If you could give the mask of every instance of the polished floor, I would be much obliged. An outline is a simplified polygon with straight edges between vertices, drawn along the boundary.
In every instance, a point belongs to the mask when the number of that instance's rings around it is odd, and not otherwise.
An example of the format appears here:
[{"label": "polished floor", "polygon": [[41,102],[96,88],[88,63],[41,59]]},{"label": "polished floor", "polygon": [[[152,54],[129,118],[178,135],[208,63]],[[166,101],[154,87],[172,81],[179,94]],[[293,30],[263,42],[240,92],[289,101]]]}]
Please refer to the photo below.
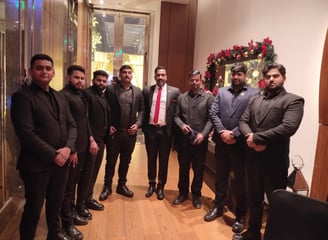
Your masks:
[{"label": "polished floor", "polygon": [[[204,182],[202,193],[202,199],[203,205],[201,209],[196,209],[192,206],[190,198],[181,205],[176,206],[171,204],[178,194],[177,188],[178,174],[178,164],[176,153],[172,152],[170,157],[169,166],[168,181],[165,188],[165,199],[162,201],[157,200],[155,193],[151,198],[145,198],[145,192],[147,188],[147,168],[145,148],[143,144],[137,144],[134,152],[129,171],[127,185],[135,194],[131,200],[115,193],[116,183],[113,187],[113,193],[104,203],[105,211],[92,211],[93,218],[88,225],[77,227],[83,232],[85,240],[163,240],[169,239],[180,240],[178,239],[199,240],[203,239],[212,240],[231,240],[232,236],[231,227],[227,225],[232,221],[232,214],[227,211],[225,217],[217,219],[209,223],[204,221],[203,217],[213,204],[214,193],[208,185]],[[19,239],[18,234],[18,227],[21,211],[14,213],[11,221],[8,225],[7,230],[0,234],[0,239]],[[42,240],[46,238],[47,228],[45,222],[45,217],[43,211],[35,239]],[[104,160],[102,166],[95,188],[95,198],[98,199],[103,183],[104,168],[105,162]],[[116,182],[117,176],[113,182]],[[13,234],[9,235],[11,231]]]}]

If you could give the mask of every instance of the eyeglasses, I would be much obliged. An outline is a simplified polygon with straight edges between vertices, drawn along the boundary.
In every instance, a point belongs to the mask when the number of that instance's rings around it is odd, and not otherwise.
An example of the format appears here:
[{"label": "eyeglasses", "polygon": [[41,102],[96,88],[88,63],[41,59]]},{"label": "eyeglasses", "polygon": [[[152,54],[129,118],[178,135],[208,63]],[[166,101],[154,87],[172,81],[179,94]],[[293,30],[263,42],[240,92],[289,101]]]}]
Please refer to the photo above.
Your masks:
[{"label": "eyeglasses", "polygon": [[281,76],[279,75],[281,74],[273,74],[271,75],[265,75],[265,77],[264,78],[268,80],[272,78],[271,77],[275,79]]}]

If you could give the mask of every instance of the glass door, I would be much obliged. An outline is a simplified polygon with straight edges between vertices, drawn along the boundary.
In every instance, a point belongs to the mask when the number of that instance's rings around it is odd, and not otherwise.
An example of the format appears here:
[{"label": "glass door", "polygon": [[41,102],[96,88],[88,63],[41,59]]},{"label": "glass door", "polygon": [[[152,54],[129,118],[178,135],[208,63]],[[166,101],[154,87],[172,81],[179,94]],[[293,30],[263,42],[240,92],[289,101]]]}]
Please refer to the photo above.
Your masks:
[{"label": "glass door", "polygon": [[95,12],[93,15],[92,25],[93,23],[92,38],[92,72],[101,69],[107,71],[110,76],[110,81],[114,78],[118,76],[120,65],[127,64],[132,66],[134,73],[133,84],[141,88],[147,80],[148,61],[147,57],[149,38],[149,14],[142,14],[117,11],[111,11],[107,10],[104,12]]}]

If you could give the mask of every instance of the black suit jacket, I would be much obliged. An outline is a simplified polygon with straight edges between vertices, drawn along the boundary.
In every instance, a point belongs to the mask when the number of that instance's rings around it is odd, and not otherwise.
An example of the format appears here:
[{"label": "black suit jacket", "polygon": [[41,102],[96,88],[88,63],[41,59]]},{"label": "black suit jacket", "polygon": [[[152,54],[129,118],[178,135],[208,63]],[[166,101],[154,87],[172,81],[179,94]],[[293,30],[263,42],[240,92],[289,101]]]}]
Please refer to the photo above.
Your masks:
[{"label": "black suit jacket", "polygon": [[260,153],[264,160],[263,164],[267,164],[271,166],[283,166],[279,163],[283,163],[286,168],[289,164],[289,148],[290,138],[297,130],[301,122],[303,115],[304,100],[302,97],[289,93],[282,89],[279,94],[270,99],[270,105],[265,109],[261,108],[261,103],[266,96],[260,95],[256,96],[250,99],[249,103],[245,111],[240,120],[239,125],[240,131],[244,136],[251,132],[254,133],[253,139],[256,144],[266,144],[267,146],[265,150]]},{"label": "black suit jacket", "polygon": [[89,122],[91,131],[90,133],[94,138],[96,142],[101,142],[105,140],[105,138],[109,133],[109,128],[111,121],[111,110],[105,97],[100,96],[97,92],[94,86],[90,87],[84,91],[85,96],[87,100],[88,110]]},{"label": "black suit jacket", "polygon": [[43,171],[55,166],[54,160],[56,156],[56,150],[63,147],[67,147],[73,150],[76,137],[76,126],[65,99],[63,95],[56,91],[50,88],[53,93],[58,109],[58,115],[54,112],[47,95],[40,87],[32,83],[31,85],[13,94],[11,106],[11,117],[17,135],[21,143],[21,150],[16,167],[22,171],[35,172]]},{"label": "black suit jacket", "polygon": [[[117,83],[115,84],[111,84],[111,85],[107,87],[106,96],[112,112],[111,124],[117,129],[118,129],[120,124],[121,108],[119,100],[119,91],[120,85],[121,84]],[[132,107],[130,114],[129,121],[129,125],[137,124],[139,129],[141,127],[143,118],[144,116],[144,103],[142,93],[141,94],[141,89],[137,87],[132,85],[133,98]]]},{"label": "black suit jacket", "polygon": [[85,152],[87,149],[89,145],[89,130],[90,132],[89,126],[87,106],[87,102],[84,96],[81,91],[75,89],[69,85],[67,85],[60,91],[65,97],[69,106],[72,115],[76,124],[77,128],[77,137],[76,141],[75,148],[74,150],[79,153]]},{"label": "black suit jacket", "polygon": [[[178,88],[167,85],[167,92],[166,113],[166,125],[167,133],[170,137],[172,134],[172,127],[174,119],[175,111],[177,103],[177,100],[180,94],[180,90]],[[150,110],[151,110],[153,95],[156,85],[153,85],[149,87],[145,87],[143,90],[143,93],[145,105],[145,115],[143,123],[143,128],[145,132],[149,126]]]}]

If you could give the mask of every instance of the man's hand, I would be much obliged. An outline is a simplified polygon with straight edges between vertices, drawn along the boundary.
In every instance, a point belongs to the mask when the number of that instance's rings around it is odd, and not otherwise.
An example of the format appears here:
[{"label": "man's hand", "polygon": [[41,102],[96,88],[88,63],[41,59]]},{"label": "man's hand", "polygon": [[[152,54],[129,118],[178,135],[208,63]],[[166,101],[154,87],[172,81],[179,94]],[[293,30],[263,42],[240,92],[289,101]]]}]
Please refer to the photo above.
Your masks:
[{"label": "man's hand", "polygon": [[111,126],[110,129],[110,136],[112,136],[115,132],[116,134],[117,129],[113,126]]},{"label": "man's hand", "polygon": [[95,140],[94,140],[90,142],[89,151],[91,154],[95,156],[95,154],[96,156],[99,150],[99,148]]},{"label": "man's hand", "polygon": [[128,134],[131,135],[135,135],[137,133],[138,129],[138,128],[137,124],[133,124],[128,130]]},{"label": "man's hand", "polygon": [[222,140],[224,142],[227,144],[235,144],[236,142],[235,136],[234,138],[233,136],[233,132],[229,130],[221,130],[219,133]]},{"label": "man's hand", "polygon": [[190,126],[186,124],[182,124],[184,125],[181,127],[182,132],[186,135],[187,134],[192,130]]},{"label": "man's hand", "polygon": [[78,158],[77,153],[72,153],[72,155],[71,153],[69,158],[70,160],[70,165],[71,163],[74,168],[78,163]]},{"label": "man's hand", "polygon": [[197,135],[195,139],[194,140],[193,144],[201,144],[199,143],[203,142],[204,138],[203,134],[199,133],[197,133]]},{"label": "man's hand", "polygon": [[57,154],[54,160],[57,165],[60,166],[64,166],[64,165],[69,158],[71,151],[71,149],[67,147],[62,147],[64,148],[60,148],[56,150],[56,154]]}]

